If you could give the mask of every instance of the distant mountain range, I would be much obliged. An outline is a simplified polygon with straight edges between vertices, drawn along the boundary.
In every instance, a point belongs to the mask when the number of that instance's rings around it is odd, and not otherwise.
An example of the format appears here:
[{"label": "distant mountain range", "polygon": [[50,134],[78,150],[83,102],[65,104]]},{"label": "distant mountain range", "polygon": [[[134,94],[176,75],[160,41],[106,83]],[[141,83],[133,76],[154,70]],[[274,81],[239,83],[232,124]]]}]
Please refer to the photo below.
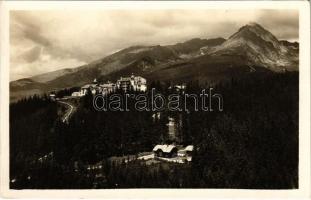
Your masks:
[{"label": "distant mountain range", "polygon": [[76,68],[64,69],[10,82],[10,100],[14,101],[22,97],[35,94],[39,94],[70,87],[79,86],[91,82],[95,77],[101,81],[112,80],[134,73],[141,76],[146,77],[148,81],[156,80],[165,81],[180,82],[194,80],[213,83],[233,77],[245,75],[257,71],[270,71],[274,72],[293,71],[298,71],[299,61],[299,44],[279,40],[260,25],[255,23],[251,23],[242,27],[227,39],[222,38],[206,39],[195,38],[183,43],[178,43],[174,45],[160,46],[134,46],[127,48],[98,60]]}]

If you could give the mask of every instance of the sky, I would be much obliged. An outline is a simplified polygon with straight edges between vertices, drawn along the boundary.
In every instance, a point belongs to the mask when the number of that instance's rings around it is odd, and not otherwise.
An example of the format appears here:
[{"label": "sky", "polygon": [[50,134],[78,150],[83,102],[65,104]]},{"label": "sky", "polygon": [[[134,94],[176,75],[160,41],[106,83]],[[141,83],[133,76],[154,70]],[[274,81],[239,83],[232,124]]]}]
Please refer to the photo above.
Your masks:
[{"label": "sky", "polygon": [[299,14],[297,10],[200,10],[118,10],[86,11],[10,11],[10,79],[11,81],[65,68],[71,68],[80,66],[104,57],[124,48],[134,45],[163,45],[172,44],[185,41],[194,38],[209,38],[222,37],[227,38],[234,33],[242,26],[250,22],[254,22],[258,23],[268,30],[278,38],[291,41],[299,41]]}]

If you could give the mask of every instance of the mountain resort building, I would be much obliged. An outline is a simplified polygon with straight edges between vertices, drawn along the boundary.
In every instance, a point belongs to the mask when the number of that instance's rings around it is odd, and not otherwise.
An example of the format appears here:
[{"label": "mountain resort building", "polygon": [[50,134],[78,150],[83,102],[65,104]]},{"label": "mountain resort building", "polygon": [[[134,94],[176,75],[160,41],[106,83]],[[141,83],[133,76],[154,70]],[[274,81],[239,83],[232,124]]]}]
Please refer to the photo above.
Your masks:
[{"label": "mountain resort building", "polygon": [[193,145],[189,145],[187,146],[183,149],[181,149],[177,152],[177,156],[182,157],[186,157],[187,161],[191,161],[192,159],[192,154],[194,147]]},{"label": "mountain resort building", "polygon": [[145,92],[147,89],[147,83],[146,79],[140,76],[134,76],[133,74],[129,77],[120,77],[120,79],[118,79],[116,83],[110,82],[112,81],[107,81],[106,83],[100,84],[97,82],[97,79],[94,79],[94,81],[81,87],[80,91],[73,92],[71,95],[73,97],[80,97],[84,96],[89,92],[93,95],[97,94],[101,94],[106,95],[111,93],[116,92],[117,88],[125,92],[130,91],[136,91]]},{"label": "mountain resort building", "polygon": [[176,146],[174,145],[157,145],[153,148],[154,156],[157,157],[172,158],[177,156],[177,152],[178,150]]},{"label": "mountain resort building", "polygon": [[146,79],[140,76],[134,76],[133,74],[129,77],[122,77],[117,81],[117,85],[118,89],[121,89],[126,92],[130,90],[137,91],[145,92],[147,88],[146,81]]},{"label": "mountain resort building", "polygon": [[50,93],[49,96],[51,100],[55,100],[56,96],[55,93]]},{"label": "mountain resort building", "polygon": [[171,144],[169,145],[165,144],[163,145],[156,145],[153,149],[153,157],[154,159],[168,162],[183,163],[191,162],[192,160],[193,153],[194,147],[193,145],[189,145],[185,147],[183,147],[179,145],[175,145]]},{"label": "mountain resort building", "polygon": [[100,89],[100,93],[102,93],[104,95],[109,94],[115,92],[117,88],[115,83],[113,83],[109,81],[107,83],[99,85]]},{"label": "mountain resort building", "polygon": [[93,79],[95,80],[90,84],[87,84],[82,87],[81,88],[80,92],[80,96],[84,96],[88,93],[86,92],[91,92],[92,94],[96,94],[99,88],[98,89],[99,84],[97,83],[97,79]]}]

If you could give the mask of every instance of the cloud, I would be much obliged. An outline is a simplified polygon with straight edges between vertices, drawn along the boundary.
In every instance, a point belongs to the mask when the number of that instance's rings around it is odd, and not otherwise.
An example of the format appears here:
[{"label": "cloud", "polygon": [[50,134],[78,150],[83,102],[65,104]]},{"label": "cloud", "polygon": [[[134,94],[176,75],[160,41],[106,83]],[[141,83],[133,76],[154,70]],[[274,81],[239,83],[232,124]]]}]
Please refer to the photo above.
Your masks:
[{"label": "cloud", "polygon": [[31,63],[39,59],[41,53],[41,49],[43,49],[39,46],[36,46],[34,47],[22,54],[22,56],[21,56],[26,62]]},{"label": "cloud", "polygon": [[266,10],[259,13],[258,21],[264,23],[266,29],[270,30],[270,31],[280,39],[291,40],[298,40],[299,25],[299,21],[298,12],[293,12],[277,10]]},{"label": "cloud", "polygon": [[37,43],[44,46],[50,46],[51,43],[50,43],[49,39],[44,37],[41,32],[41,27],[43,28],[42,24],[37,23],[37,21],[30,17],[24,12],[13,11],[15,12],[11,16],[11,24],[10,33],[13,37],[13,43],[19,42],[18,40],[21,36],[24,39],[29,40],[35,43]]},{"label": "cloud", "polygon": [[278,39],[298,40],[298,11],[292,10],[202,10],[113,10],[91,11],[11,11],[10,16],[10,45],[11,43],[10,58],[11,63],[10,72],[11,80],[32,76],[38,74],[63,68],[69,68],[79,66],[101,58],[117,50],[134,45],[161,45],[172,44],[199,37],[204,38],[222,37],[227,38],[241,27],[250,21],[254,21],[259,23],[274,34]]}]

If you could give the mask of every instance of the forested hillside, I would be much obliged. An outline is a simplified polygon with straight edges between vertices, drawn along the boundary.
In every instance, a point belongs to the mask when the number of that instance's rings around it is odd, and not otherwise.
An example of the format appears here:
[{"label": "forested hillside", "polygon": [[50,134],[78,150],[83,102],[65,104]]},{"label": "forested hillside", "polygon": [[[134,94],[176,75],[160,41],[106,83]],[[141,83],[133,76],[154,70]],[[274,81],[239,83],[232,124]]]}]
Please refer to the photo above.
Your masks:
[{"label": "forested hillside", "polygon": [[[232,79],[218,84],[214,87],[215,91],[223,96],[224,102],[224,110],[211,112],[189,112],[174,113],[163,111],[159,120],[155,122],[152,117],[152,112],[131,111],[127,112],[98,112],[92,108],[92,96],[86,96],[81,99],[77,111],[72,117],[68,124],[60,122],[57,112],[57,103],[45,97],[34,97],[22,100],[10,105],[10,170],[11,188],[17,189],[32,188],[147,188],[256,188],[264,189],[288,188],[298,188],[298,97],[299,91],[298,72],[273,73],[255,72],[244,77]],[[183,123],[182,130],[183,144],[193,144],[195,148],[192,162],[184,165],[168,163],[156,163],[148,165],[143,161],[123,162],[111,162],[111,157],[134,155],[140,152],[151,151],[155,144],[171,142],[167,140],[167,116],[179,114]],[[197,93],[210,85],[202,85],[197,82],[187,82],[187,93]],[[168,83],[153,82],[149,86],[154,88],[168,96]],[[101,162],[103,167],[100,169],[101,179],[87,170],[87,166]]]}]

